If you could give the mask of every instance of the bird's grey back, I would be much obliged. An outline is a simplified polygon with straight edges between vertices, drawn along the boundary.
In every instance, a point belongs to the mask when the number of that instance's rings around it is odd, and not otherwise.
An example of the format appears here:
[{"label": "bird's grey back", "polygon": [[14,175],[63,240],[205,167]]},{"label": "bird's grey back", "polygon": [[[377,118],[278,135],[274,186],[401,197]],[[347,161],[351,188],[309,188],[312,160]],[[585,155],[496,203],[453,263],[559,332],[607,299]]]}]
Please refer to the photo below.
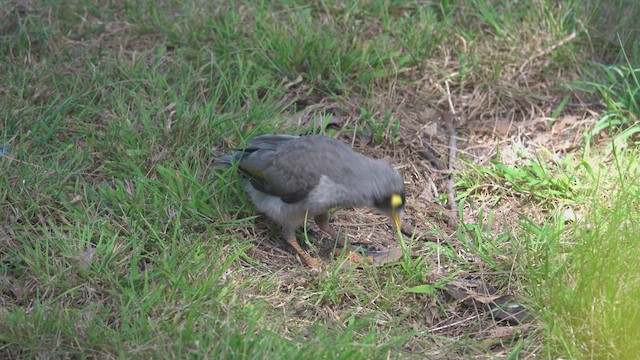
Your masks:
[{"label": "bird's grey back", "polygon": [[[239,161],[239,167],[259,190],[279,197],[286,202],[296,202],[305,197],[320,181],[320,176],[326,176],[336,183],[343,184],[345,187],[355,189],[374,186],[383,189],[391,189],[399,192],[404,190],[401,178],[388,163],[368,157],[354,151],[343,142],[326,136],[309,136],[273,135],[269,134],[256,137],[249,140],[246,147],[234,154],[224,155],[218,158],[228,164]],[[371,192],[378,189],[366,189]]]}]

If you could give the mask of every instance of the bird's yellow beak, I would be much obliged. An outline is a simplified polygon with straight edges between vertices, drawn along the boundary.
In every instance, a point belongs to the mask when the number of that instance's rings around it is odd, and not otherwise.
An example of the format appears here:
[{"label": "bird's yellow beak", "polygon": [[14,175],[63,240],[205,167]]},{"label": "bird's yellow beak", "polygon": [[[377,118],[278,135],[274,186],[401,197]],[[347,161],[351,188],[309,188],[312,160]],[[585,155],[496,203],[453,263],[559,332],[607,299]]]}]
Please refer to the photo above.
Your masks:
[{"label": "bird's yellow beak", "polygon": [[401,221],[400,214],[398,211],[394,210],[393,209],[392,216],[392,217],[397,229],[401,229],[402,222]]},{"label": "bird's yellow beak", "polygon": [[400,215],[402,211],[403,199],[400,195],[396,194],[393,194],[390,198],[390,204],[392,217],[397,229],[401,229],[402,222],[401,221]]}]

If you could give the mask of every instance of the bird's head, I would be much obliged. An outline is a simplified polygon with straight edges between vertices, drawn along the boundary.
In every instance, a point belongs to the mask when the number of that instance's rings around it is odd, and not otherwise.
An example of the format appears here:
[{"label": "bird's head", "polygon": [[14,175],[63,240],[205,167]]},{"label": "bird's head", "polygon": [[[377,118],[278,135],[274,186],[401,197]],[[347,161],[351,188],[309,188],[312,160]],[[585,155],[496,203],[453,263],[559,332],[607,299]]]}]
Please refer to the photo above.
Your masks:
[{"label": "bird's head", "polygon": [[387,162],[380,160],[376,160],[362,156],[357,162],[352,162],[348,168],[354,180],[351,185],[354,189],[354,193],[359,194],[359,201],[355,202],[355,205],[366,207],[372,207],[381,213],[389,217],[397,228],[401,229],[403,210],[405,203],[405,191],[404,182],[400,173],[396,170]]},{"label": "bird's head", "polygon": [[405,201],[405,195],[404,191],[400,192],[394,192],[388,195],[383,197],[376,200],[374,204],[376,208],[384,214],[390,217],[393,221],[397,229],[400,229],[402,224],[401,218],[402,218]]}]

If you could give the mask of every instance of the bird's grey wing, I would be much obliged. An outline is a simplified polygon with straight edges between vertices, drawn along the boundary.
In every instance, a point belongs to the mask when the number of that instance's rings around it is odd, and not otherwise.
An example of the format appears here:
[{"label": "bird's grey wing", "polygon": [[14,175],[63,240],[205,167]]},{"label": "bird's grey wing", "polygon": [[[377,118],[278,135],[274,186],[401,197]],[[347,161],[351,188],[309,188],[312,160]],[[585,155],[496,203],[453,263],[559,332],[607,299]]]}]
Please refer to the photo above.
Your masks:
[{"label": "bird's grey wing", "polygon": [[284,151],[276,151],[261,149],[242,156],[239,166],[257,190],[280,198],[287,203],[294,203],[303,200],[308,194],[320,181],[320,175],[314,168],[312,164],[322,161],[322,157],[315,153],[299,153]]}]

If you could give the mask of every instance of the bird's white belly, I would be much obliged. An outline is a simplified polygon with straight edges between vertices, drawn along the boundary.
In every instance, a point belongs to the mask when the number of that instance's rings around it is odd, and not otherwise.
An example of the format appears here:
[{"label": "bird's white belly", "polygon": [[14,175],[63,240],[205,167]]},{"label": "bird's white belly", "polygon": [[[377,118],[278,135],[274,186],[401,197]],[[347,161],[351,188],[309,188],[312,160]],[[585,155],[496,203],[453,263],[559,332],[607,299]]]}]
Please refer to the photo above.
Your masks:
[{"label": "bird's white belly", "polygon": [[307,213],[308,210],[304,201],[299,203],[287,203],[281,200],[279,197],[266,194],[259,191],[254,188],[249,181],[245,181],[243,188],[250,198],[252,202],[260,212],[267,215],[274,221],[282,226],[294,226],[296,227],[302,225],[305,220],[305,217],[312,218],[318,213]]}]

